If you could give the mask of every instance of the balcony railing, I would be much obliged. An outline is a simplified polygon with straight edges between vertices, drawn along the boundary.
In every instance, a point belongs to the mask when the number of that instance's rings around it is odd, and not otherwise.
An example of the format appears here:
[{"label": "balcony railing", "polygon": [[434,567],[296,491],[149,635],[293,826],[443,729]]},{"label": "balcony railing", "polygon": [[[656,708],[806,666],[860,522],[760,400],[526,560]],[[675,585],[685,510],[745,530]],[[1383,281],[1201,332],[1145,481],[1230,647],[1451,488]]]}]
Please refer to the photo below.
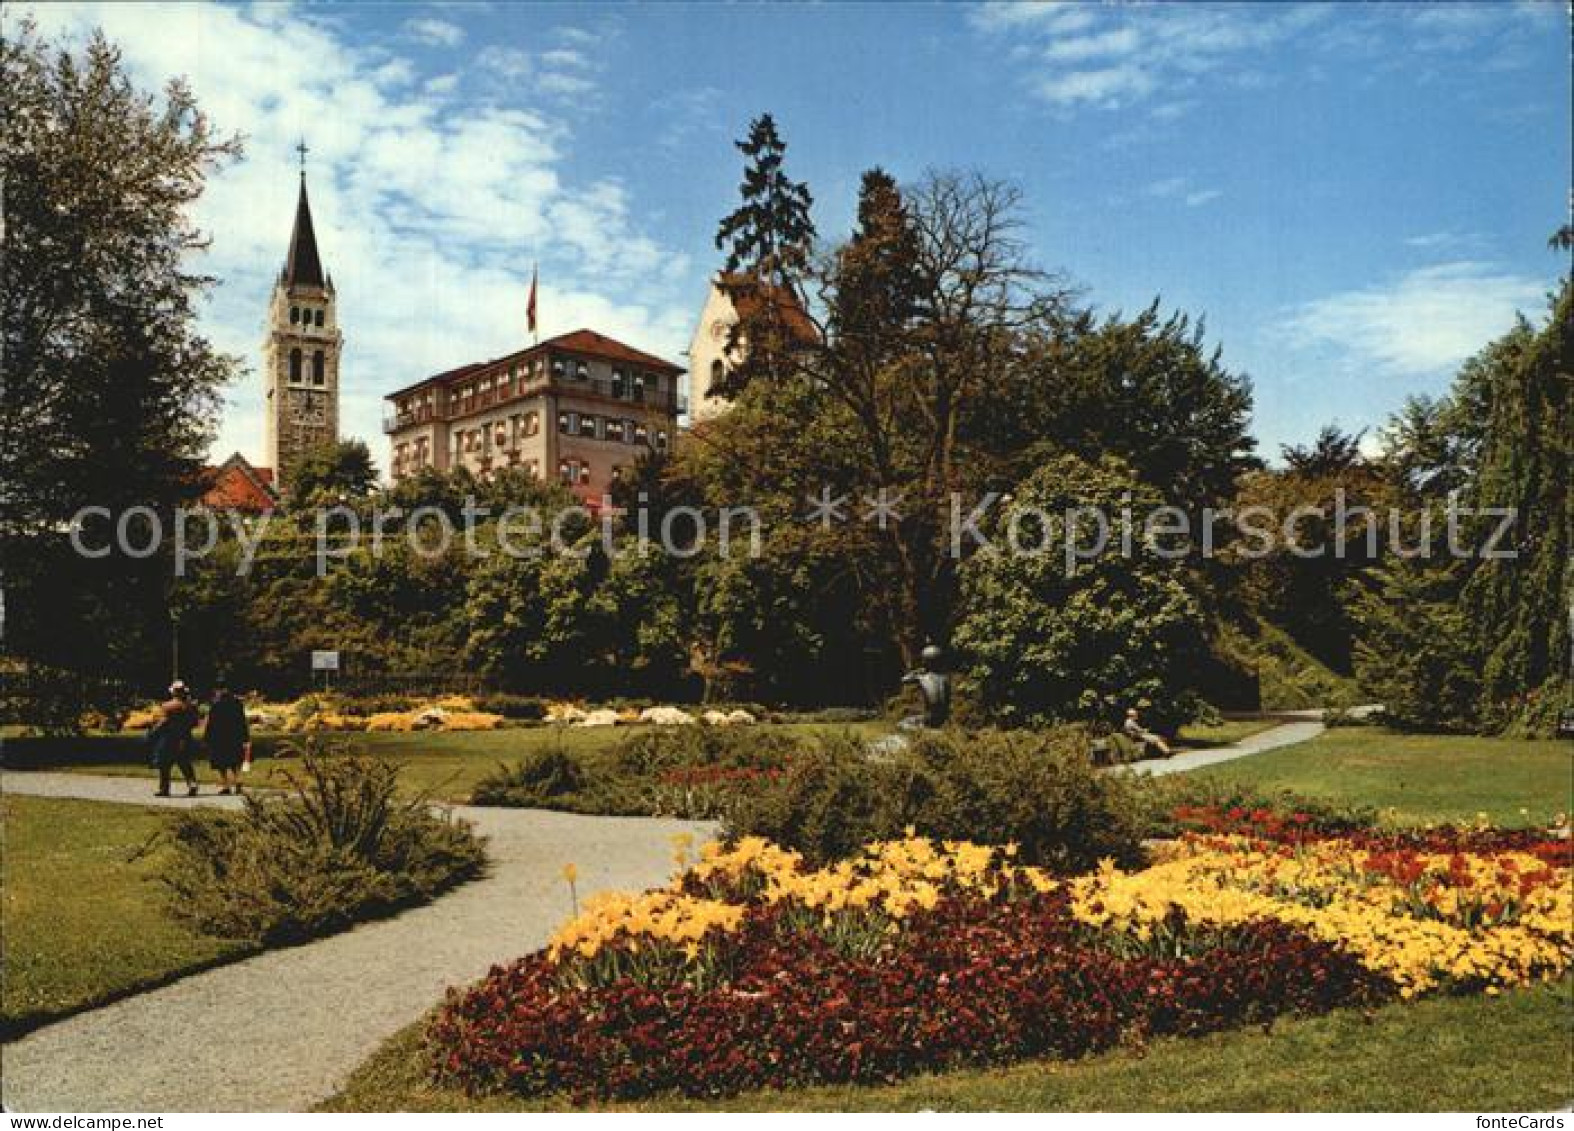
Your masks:
[{"label": "balcony railing", "polygon": [[442,415],[434,408],[423,407],[402,413],[389,406],[384,412],[384,432],[392,433],[403,429],[444,419]]}]

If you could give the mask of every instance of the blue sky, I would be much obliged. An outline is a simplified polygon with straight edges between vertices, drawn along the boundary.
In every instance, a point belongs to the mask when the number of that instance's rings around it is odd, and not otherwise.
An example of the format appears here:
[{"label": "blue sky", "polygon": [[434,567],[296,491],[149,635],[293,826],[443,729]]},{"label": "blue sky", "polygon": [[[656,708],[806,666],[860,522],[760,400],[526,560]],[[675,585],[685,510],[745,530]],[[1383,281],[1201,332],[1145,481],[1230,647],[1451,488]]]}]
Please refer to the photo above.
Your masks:
[{"label": "blue sky", "polygon": [[[247,134],[247,159],[215,176],[199,215],[215,239],[205,265],[225,281],[203,315],[213,339],[256,367],[268,288],[285,250],[295,188],[295,139],[305,134],[320,243],[341,295],[345,431],[367,438],[381,461],[380,395],[435,370],[519,347],[531,262],[541,262],[543,333],[589,325],[680,361],[717,257],[711,242],[717,220],[735,204],[741,159],[731,145],[754,113],[771,110],[789,142],[789,172],[811,184],[823,238],[847,234],[859,172],[876,163],[905,179],[931,168],[974,168],[1020,185],[1035,259],[1066,274],[1098,308],[1133,310],[1154,299],[1203,317],[1228,366],[1253,377],[1262,451],[1311,437],[1324,422],[1376,427],[1409,393],[1440,393],[1460,360],[1509,326],[1517,308],[1538,319],[1563,263],[1545,245],[1568,211],[1571,156],[1569,25],[1564,5],[887,5],[395,5],[51,6],[36,12],[46,32],[104,27],[145,82],[185,73],[220,126]],[[235,385],[215,449],[261,456],[261,381],[255,372]]]}]

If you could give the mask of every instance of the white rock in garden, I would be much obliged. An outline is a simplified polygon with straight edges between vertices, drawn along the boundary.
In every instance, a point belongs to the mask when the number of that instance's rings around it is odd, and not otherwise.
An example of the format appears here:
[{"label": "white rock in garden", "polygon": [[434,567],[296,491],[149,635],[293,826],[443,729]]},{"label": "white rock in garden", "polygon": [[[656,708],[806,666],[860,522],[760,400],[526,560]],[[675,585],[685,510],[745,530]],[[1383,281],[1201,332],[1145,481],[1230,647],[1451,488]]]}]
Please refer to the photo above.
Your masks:
[{"label": "white rock in garden", "polygon": [[727,726],[731,724],[730,716],[725,712],[714,709],[708,709],[702,713],[701,718],[704,723],[711,726]]},{"label": "white rock in garden", "polygon": [[742,709],[735,709],[727,715],[729,725],[753,725],[757,721],[753,715]]},{"label": "white rock in garden", "polygon": [[426,729],[440,727],[450,713],[444,708],[437,705],[418,712],[413,719],[413,725],[415,729]]},{"label": "white rock in garden", "polygon": [[694,716],[680,709],[673,707],[660,706],[647,708],[641,712],[639,717],[641,722],[662,726],[681,725],[694,725],[697,721]]},{"label": "white rock in garden", "polygon": [[561,704],[553,706],[546,716],[546,721],[554,723],[562,723],[572,725],[582,723],[589,714],[584,710],[571,704]]},{"label": "white rock in garden", "polygon": [[607,708],[603,708],[580,713],[584,716],[573,725],[585,727],[616,726],[620,722],[617,710]]}]

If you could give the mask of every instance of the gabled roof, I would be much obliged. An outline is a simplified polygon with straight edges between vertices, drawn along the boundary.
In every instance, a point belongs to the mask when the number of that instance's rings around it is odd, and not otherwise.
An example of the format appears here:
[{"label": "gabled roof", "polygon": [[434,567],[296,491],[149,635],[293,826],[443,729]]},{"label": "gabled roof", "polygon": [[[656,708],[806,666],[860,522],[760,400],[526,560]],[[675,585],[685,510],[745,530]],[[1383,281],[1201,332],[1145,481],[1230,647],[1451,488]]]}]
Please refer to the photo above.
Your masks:
[{"label": "gabled roof", "polygon": [[789,289],[744,273],[724,273],[717,276],[716,285],[731,301],[741,321],[748,321],[768,312],[781,319],[783,327],[790,336],[806,343],[817,343],[820,339],[819,330],[805,311],[797,296]]},{"label": "gabled roof", "polygon": [[540,348],[554,347],[610,360],[617,360],[663,370],[677,375],[685,371],[682,367],[588,329],[580,329],[550,339],[540,344]]},{"label": "gabled roof", "polygon": [[385,395],[385,399],[394,399],[433,385],[447,385],[460,378],[490,369],[501,368],[549,350],[556,350],[647,367],[676,375],[685,372],[682,367],[591,330],[584,328],[551,338],[521,350],[484,362],[463,365],[423,379]]},{"label": "gabled roof", "polygon": [[264,513],[273,510],[277,504],[277,495],[273,488],[273,469],[253,467],[240,453],[235,453],[220,465],[204,469],[205,490],[201,502],[213,510],[231,510],[249,513]]},{"label": "gabled roof", "polygon": [[308,286],[321,288],[325,286],[325,278],[318,250],[303,171],[301,177],[297,209],[286,262],[281,277],[286,286]]}]

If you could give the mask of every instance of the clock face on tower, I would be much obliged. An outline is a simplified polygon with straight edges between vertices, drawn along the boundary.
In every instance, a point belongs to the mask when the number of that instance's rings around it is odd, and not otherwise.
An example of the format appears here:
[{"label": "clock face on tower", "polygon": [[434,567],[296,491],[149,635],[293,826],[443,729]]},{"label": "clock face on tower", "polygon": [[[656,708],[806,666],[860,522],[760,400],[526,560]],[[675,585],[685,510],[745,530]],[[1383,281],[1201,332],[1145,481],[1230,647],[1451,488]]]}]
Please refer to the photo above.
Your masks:
[{"label": "clock face on tower", "polygon": [[325,393],[306,391],[293,398],[293,415],[299,423],[321,425],[327,423],[327,405]]}]

